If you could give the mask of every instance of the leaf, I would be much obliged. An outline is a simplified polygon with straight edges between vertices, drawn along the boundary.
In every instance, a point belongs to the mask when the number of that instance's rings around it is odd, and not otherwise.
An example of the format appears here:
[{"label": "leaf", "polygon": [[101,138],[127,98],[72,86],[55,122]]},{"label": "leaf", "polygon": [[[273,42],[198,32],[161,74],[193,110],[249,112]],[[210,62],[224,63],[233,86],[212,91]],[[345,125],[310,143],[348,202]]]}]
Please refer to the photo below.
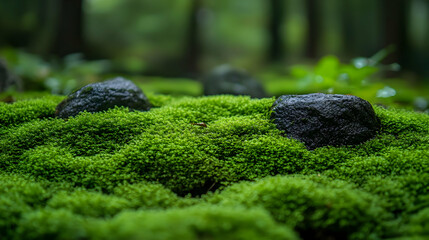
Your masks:
[{"label": "leaf", "polygon": [[316,66],[314,71],[316,75],[320,75],[324,78],[332,78],[336,79],[339,73],[340,66],[340,62],[338,58],[334,56],[327,56],[323,58],[322,58]]}]

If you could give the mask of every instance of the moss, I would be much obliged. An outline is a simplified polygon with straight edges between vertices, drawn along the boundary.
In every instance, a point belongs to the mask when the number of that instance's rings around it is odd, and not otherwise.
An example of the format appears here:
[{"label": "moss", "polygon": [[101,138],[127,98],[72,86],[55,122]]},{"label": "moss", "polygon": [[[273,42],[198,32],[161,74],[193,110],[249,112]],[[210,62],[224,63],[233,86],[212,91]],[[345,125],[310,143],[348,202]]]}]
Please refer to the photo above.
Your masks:
[{"label": "moss", "polygon": [[[164,209],[176,207],[183,207],[193,205],[195,201],[188,198],[179,198],[169,190],[158,184],[145,183],[120,185],[115,188],[112,194],[106,194],[92,190],[74,187],[67,182],[53,182],[46,180],[36,179],[27,175],[0,173],[0,236],[7,239],[19,236],[18,239],[31,239],[62,238],[73,239],[76,234],[80,235],[77,225],[85,223],[86,219],[104,219],[111,218],[125,210],[150,209]],[[40,226],[31,222],[39,219],[42,221]],[[27,229],[22,233],[22,225]],[[41,229],[36,231],[27,227]]]},{"label": "moss", "polygon": [[429,236],[429,207],[428,207],[421,210],[411,217],[408,225],[407,225],[402,229],[406,232],[405,233],[404,235],[413,236],[425,237]]},{"label": "moss", "polygon": [[101,239],[105,239],[112,234],[114,239],[129,239],[129,237],[134,235],[135,239],[221,239],[286,239],[297,239],[295,233],[289,228],[274,222],[267,212],[257,209],[232,208],[215,206],[207,206],[203,205],[194,207],[182,209],[173,209],[161,212],[157,211],[153,212],[126,212],[107,223],[107,227],[114,226],[127,226],[121,231],[116,231],[116,228],[111,228],[106,231],[101,232]]},{"label": "moss", "polygon": [[15,231],[19,221],[24,214],[34,211],[34,210],[45,206],[47,201],[52,197],[55,192],[60,191],[67,191],[72,189],[69,183],[52,183],[43,180],[37,181],[28,176],[17,174],[0,173],[0,237],[7,239],[12,238],[16,233]]},{"label": "moss", "polygon": [[83,239],[87,237],[87,233],[85,227],[87,223],[84,217],[76,215],[71,212],[64,209],[59,210],[41,209],[24,214],[18,223],[14,238],[19,239]]},{"label": "moss", "polygon": [[208,202],[224,205],[231,205],[241,204],[249,207],[260,206],[269,211],[276,220],[293,227],[306,239],[316,238],[321,239],[370,239],[376,237],[381,223],[389,219],[389,215],[378,203],[377,198],[363,191],[355,189],[350,185],[340,181],[328,181],[321,176],[322,180],[314,180],[310,177],[296,176],[279,176],[270,177],[254,183],[247,182],[231,186],[226,190],[209,198]]},{"label": "moss", "polygon": [[91,86],[86,86],[88,87],[84,87],[81,92],[82,94],[86,94],[91,92],[93,89],[93,87]]},{"label": "moss", "polygon": [[18,101],[12,104],[0,102],[0,128],[4,128],[14,126],[36,119],[41,119],[45,118],[54,117],[55,109],[56,105],[63,99],[63,97],[55,96],[49,96],[38,99],[26,100]]},{"label": "moss", "polygon": [[66,210],[43,210],[31,212],[22,218],[17,229],[17,235],[19,239],[146,239],[150,240],[161,239],[169,240],[178,239],[188,240],[207,239],[234,239],[241,240],[274,239],[291,240],[298,239],[291,229],[274,222],[267,212],[259,209],[246,210],[241,208],[230,208],[214,206],[199,206],[181,209],[171,209],[163,211],[125,211],[111,219],[96,219],[77,216]]},{"label": "moss", "polygon": [[[258,214],[274,229],[293,228],[305,239],[320,237],[363,239],[381,237],[404,237],[413,230],[404,230],[403,226],[418,226],[417,221],[427,207],[429,187],[429,116],[408,111],[375,107],[375,111],[381,121],[382,129],[375,138],[356,146],[324,147],[309,152],[300,141],[285,137],[270,120],[270,108],[275,99],[253,99],[233,96],[191,97],[175,97],[147,94],[154,107],[148,112],[135,112],[121,107],[98,113],[82,113],[67,120],[53,118],[56,106],[63,98],[50,96],[39,99],[19,101],[12,104],[0,104],[0,194],[1,216],[0,236],[29,238],[56,237],[63,231],[77,237],[102,238],[122,225],[118,219],[137,219],[146,215],[169,223],[164,226],[158,221],[160,229],[168,229],[168,224],[175,224],[174,218],[185,218],[187,212],[199,219],[205,219],[205,213],[221,211],[223,220],[227,211],[235,212],[244,219],[248,211],[263,207]],[[249,222],[243,223],[235,218],[226,217],[232,226],[245,232],[247,228],[257,228]],[[43,230],[40,225],[48,216],[61,222]],[[136,236],[143,234],[131,220],[130,227],[125,234]],[[94,233],[87,226],[102,226],[103,231]],[[194,237],[189,229],[194,223],[180,229]],[[76,222],[77,230],[63,220]],[[202,227],[201,233],[211,233],[206,227]],[[207,209],[203,203],[208,201],[212,204]],[[193,124],[204,122],[207,128]],[[262,230],[261,234],[272,234]]]},{"label": "moss", "polygon": [[145,94],[150,100],[152,107],[160,107],[170,103],[173,101],[180,99],[180,97],[175,97],[168,95],[162,95],[150,93],[151,92],[147,93],[145,91]]},{"label": "moss", "polygon": [[408,215],[410,211],[415,211],[413,210],[419,207],[421,201],[420,199],[426,195],[429,188],[429,176],[428,172],[423,174],[415,175],[409,175],[390,177],[386,177],[376,176],[368,178],[366,182],[362,186],[363,189],[380,197],[380,204],[382,204],[385,209],[392,213],[397,217],[402,217]]},{"label": "moss", "polygon": [[64,191],[56,193],[46,204],[47,208],[58,209],[65,209],[77,215],[89,217],[104,218],[112,217],[125,210],[140,209],[165,209],[174,207],[192,205],[192,200],[180,198],[169,190],[158,184],[142,183],[131,185],[122,185],[115,188],[112,194],[105,194],[95,191],[79,190],[71,192],[64,192]]}]

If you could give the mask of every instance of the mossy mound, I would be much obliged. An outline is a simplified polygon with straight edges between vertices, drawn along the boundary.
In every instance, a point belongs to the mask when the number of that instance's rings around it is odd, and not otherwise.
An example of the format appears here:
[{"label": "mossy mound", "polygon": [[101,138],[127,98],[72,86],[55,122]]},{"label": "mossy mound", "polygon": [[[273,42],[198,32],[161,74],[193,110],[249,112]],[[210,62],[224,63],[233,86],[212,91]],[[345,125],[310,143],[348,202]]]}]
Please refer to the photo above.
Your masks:
[{"label": "mossy mound", "polygon": [[266,211],[256,209],[246,210],[238,208],[229,208],[214,206],[197,206],[180,209],[170,209],[163,211],[124,211],[110,219],[98,219],[81,217],[66,210],[56,210],[46,209],[33,212],[24,216],[20,222],[17,231],[18,238],[23,239],[145,239],[166,239],[170,240],[183,239],[190,239],[194,240],[203,239],[224,240],[222,239],[253,240],[265,239],[280,240],[294,240],[298,238],[294,232],[288,227],[275,222]]},{"label": "mossy mound", "polygon": [[210,197],[208,201],[214,204],[225,205],[243,205],[249,207],[260,206],[270,212],[274,219],[289,226],[293,226],[304,239],[367,239],[377,235],[384,222],[390,219],[391,215],[380,206],[380,200],[375,196],[370,194],[342,181],[333,180],[320,176],[297,176],[284,176],[268,177],[253,183],[245,182],[234,185],[222,192]]},{"label": "mossy mound", "polygon": [[176,98],[160,95],[148,95],[154,108],[147,112],[135,112],[121,107],[98,113],[82,113],[66,120],[54,118],[55,107],[63,98],[53,96],[16,102],[12,104],[0,103],[0,237],[34,239],[120,239],[124,238],[147,239],[253,239],[292,239],[296,237],[294,231],[303,239],[363,239],[421,237],[426,235],[429,182],[429,116],[403,110],[374,107],[383,129],[375,138],[356,146],[324,147],[308,152],[303,143],[285,137],[269,119],[273,99],[251,99],[247,97],[225,96]]}]

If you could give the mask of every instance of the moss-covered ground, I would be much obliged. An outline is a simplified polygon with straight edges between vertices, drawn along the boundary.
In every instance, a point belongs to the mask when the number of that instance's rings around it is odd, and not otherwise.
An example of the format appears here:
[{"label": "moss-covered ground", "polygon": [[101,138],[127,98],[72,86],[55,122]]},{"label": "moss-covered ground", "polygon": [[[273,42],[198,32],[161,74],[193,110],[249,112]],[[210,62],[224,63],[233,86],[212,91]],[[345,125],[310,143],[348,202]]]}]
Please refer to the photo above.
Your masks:
[{"label": "moss-covered ground", "polygon": [[270,108],[275,99],[251,99],[247,97],[224,96],[175,98],[163,95],[148,95],[154,107],[149,112],[134,112],[124,108],[117,108],[101,113],[84,113],[66,120],[54,118],[55,107],[64,97],[53,96],[19,101],[12,104],[0,103],[0,239],[256,239],[429,239],[429,115],[390,108],[374,107],[382,125],[382,131],[375,138],[357,146],[326,147],[308,151],[302,143],[284,136],[270,120]]}]

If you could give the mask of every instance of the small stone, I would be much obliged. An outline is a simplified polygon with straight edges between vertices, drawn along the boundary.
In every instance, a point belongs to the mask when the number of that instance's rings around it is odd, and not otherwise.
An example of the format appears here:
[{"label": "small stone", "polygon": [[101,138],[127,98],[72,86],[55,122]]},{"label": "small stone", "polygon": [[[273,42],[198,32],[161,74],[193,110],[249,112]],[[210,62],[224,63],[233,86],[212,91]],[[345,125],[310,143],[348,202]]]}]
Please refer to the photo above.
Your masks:
[{"label": "small stone", "polygon": [[312,150],[319,147],[327,146],[356,145],[364,142],[374,137],[381,128],[381,124],[370,103],[358,97],[349,95],[315,93],[306,95],[284,95],[278,98],[273,105],[271,117],[279,129],[285,132],[287,136],[304,142],[308,149]]},{"label": "small stone", "polygon": [[228,65],[223,65],[214,69],[208,76],[203,79],[204,95],[218,95],[222,94],[241,95],[247,95],[256,98],[262,98],[267,96],[267,95],[261,83],[256,80],[245,71],[240,69],[233,68]]},{"label": "small stone", "polygon": [[78,90],[72,93],[56,107],[56,116],[63,118],[73,117],[84,111],[92,113],[104,111],[117,106],[122,106],[127,107],[131,110],[148,111],[151,106],[147,98],[139,87],[129,80],[119,77],[103,82],[90,84],[85,86]]}]

